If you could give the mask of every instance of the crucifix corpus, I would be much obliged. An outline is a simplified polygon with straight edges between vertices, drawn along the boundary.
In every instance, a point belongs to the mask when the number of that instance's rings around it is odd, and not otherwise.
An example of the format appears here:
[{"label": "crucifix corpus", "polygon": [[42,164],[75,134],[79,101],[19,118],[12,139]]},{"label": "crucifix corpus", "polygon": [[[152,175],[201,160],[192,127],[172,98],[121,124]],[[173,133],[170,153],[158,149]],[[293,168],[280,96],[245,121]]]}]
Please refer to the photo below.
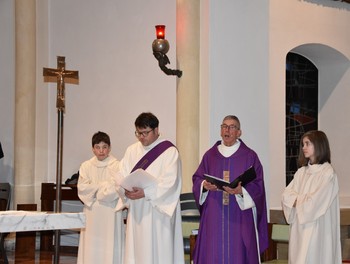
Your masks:
[{"label": "crucifix corpus", "polygon": [[[65,78],[79,81],[78,71],[65,70],[65,57],[57,56],[57,69],[49,68],[43,68],[43,76],[47,78],[49,82],[52,81],[50,77],[56,77],[57,87],[57,97],[56,106],[58,114],[57,137],[57,152],[56,175],[56,201],[55,212],[57,213],[61,212],[61,194],[62,172],[63,143],[63,132],[64,124],[63,120],[65,109]],[[57,229],[55,232],[55,256],[54,263],[59,263],[60,232]]]}]

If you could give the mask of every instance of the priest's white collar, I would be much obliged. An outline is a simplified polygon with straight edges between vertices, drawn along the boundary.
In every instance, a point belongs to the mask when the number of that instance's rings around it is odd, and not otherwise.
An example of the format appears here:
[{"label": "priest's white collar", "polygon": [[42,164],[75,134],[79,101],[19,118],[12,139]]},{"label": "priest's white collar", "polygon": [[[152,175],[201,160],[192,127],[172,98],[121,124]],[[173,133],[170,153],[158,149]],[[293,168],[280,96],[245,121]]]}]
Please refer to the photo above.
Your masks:
[{"label": "priest's white collar", "polygon": [[232,155],[237,151],[240,146],[241,142],[238,140],[231,146],[225,146],[221,140],[221,144],[218,147],[219,152],[225,157],[228,157]]}]

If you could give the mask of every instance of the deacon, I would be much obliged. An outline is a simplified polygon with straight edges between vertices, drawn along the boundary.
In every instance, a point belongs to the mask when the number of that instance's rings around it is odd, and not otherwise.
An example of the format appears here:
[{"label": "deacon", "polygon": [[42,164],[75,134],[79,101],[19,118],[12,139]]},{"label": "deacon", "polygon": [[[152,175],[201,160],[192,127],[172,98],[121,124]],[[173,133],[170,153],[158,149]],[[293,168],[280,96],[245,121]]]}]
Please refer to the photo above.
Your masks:
[{"label": "deacon", "polygon": [[181,217],[179,199],[182,181],[181,176],[181,163],[179,153],[176,147],[170,142],[161,138],[159,132],[159,122],[156,116],[149,112],[140,114],[135,121],[136,135],[138,142],[128,147],[124,156],[120,164],[120,170],[123,177],[127,177],[131,172],[141,168],[157,179],[155,183],[143,189],[135,186],[129,191],[119,187],[118,191],[122,199],[118,200],[117,211],[128,207],[124,264],[184,264],[184,259],[183,238],[182,234]]}]

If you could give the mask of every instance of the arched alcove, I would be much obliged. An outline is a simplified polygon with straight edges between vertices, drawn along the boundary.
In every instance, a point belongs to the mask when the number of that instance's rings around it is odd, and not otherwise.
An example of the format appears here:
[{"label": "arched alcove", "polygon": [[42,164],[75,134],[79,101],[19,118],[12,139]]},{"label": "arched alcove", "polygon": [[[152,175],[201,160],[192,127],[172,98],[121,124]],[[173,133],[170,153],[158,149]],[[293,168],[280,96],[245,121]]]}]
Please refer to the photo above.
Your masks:
[{"label": "arched alcove", "polygon": [[[349,112],[348,95],[348,86],[346,86],[343,79],[350,66],[349,58],[337,50],[327,45],[313,43],[301,45],[290,50],[289,54],[294,54],[310,62],[318,71],[317,81],[318,95],[312,95],[310,96],[317,99],[317,109],[315,117],[315,126],[306,128],[306,130],[315,129],[319,129],[325,131],[330,140],[332,155],[332,164],[337,164],[336,169],[338,170],[340,182],[342,181],[342,172],[344,165],[343,161],[345,149],[344,144],[345,135],[337,127],[344,127],[344,130],[348,125],[344,117]],[[286,184],[288,184],[292,178],[292,170],[296,170],[295,165],[291,166],[290,161],[287,161],[289,155],[296,155],[287,146],[290,137],[286,137],[286,177]],[[298,104],[292,105],[286,104],[286,109],[293,107],[288,111],[298,112]],[[286,84],[286,99],[288,98],[287,83]],[[307,131],[300,131],[301,134]],[[285,123],[287,129],[288,122]],[[285,119],[288,120],[287,114]],[[286,65],[288,66],[286,58]]]},{"label": "arched alcove", "polygon": [[319,44],[313,43],[315,44],[306,44],[293,48],[290,52],[298,54],[306,58],[312,62],[319,70],[319,97],[319,111],[323,107],[325,103],[337,85],[344,74],[348,69],[350,65],[349,58],[348,58],[340,52],[333,48],[327,45]]}]

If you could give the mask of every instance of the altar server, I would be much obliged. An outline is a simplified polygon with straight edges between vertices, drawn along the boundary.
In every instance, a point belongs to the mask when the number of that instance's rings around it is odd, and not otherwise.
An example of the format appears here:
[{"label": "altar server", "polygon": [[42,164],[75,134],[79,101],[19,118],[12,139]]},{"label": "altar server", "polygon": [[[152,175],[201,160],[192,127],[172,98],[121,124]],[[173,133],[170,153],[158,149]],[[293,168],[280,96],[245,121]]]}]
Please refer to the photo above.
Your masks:
[{"label": "altar server", "polygon": [[79,172],[78,187],[78,193],[79,197],[84,204],[84,212],[86,216],[86,227],[81,230],[78,254],[78,264],[94,264],[98,263],[109,264],[119,264],[123,262],[124,240],[125,233],[122,212],[116,212],[115,208],[119,197],[116,191],[116,185],[119,167],[119,161],[110,154],[111,148],[110,137],[105,133],[99,131],[92,136],[92,151],[95,156],[81,164]]},{"label": "altar server", "polygon": [[300,143],[300,149],[298,161],[300,167],[295,174],[293,179],[285,189],[282,195],[282,205],[285,217],[290,226],[290,235],[288,256],[289,256],[288,264],[338,264],[342,263],[341,253],[340,232],[340,220],[339,199],[338,195],[339,189],[337,176],[331,164],[331,154],[328,140],[326,134],[321,131],[308,131],[302,137]]}]

